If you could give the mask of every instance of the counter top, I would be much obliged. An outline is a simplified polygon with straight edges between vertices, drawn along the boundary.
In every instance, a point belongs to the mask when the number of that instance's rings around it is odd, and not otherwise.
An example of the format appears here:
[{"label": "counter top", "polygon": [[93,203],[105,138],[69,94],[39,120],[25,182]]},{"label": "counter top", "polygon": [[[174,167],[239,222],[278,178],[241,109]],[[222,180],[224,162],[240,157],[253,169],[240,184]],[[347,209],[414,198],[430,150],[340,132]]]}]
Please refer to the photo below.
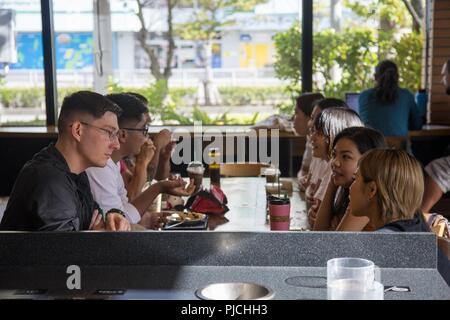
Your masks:
[{"label": "counter top", "polygon": [[[326,267],[296,267],[208,266],[188,266],[176,267],[172,266],[112,267],[98,267],[92,266],[82,268],[82,290],[74,293],[57,286],[49,287],[49,283],[65,283],[67,276],[65,268],[49,267],[41,267],[34,269],[34,273],[40,277],[34,277],[33,283],[22,281],[12,283],[6,279],[2,279],[4,290],[0,289],[0,299],[11,298],[22,298],[27,296],[15,294],[18,289],[43,288],[49,289],[44,295],[33,295],[34,299],[45,299],[69,297],[78,298],[98,298],[97,290],[126,290],[123,294],[107,295],[107,299],[151,299],[198,300],[196,290],[214,283],[243,282],[259,284],[271,289],[274,293],[273,299],[292,300],[306,300],[327,299],[326,276]],[[442,281],[438,272],[432,269],[381,268],[381,282],[385,287],[392,286],[410,287],[410,292],[399,292],[389,291],[385,293],[385,300],[398,300],[402,299],[415,300],[450,300],[450,290]],[[23,268],[13,271],[17,274],[21,274],[21,279],[31,279],[30,274]],[[7,268],[0,267],[0,273],[8,273]],[[15,290],[7,290],[10,285]]]},{"label": "counter top", "polygon": [[[450,299],[450,290],[437,270],[437,249],[435,236],[430,233],[376,233],[318,232],[233,232],[185,231],[175,232],[143,231],[114,233],[108,232],[0,232],[0,298],[22,297],[14,294],[17,289],[47,289],[47,296],[32,297],[37,299],[64,296],[90,297],[98,289],[126,289],[125,294],[107,298],[120,299],[144,298],[149,299],[196,299],[195,290],[212,283],[225,282],[251,282],[266,286],[275,292],[274,299],[326,299],[325,276],[326,260],[337,257],[359,257],[371,260],[381,268],[381,282],[386,286],[409,286],[412,292],[387,292],[385,299]],[[75,293],[66,289],[67,274],[66,269],[69,265],[79,265],[82,275],[82,290]]]}]

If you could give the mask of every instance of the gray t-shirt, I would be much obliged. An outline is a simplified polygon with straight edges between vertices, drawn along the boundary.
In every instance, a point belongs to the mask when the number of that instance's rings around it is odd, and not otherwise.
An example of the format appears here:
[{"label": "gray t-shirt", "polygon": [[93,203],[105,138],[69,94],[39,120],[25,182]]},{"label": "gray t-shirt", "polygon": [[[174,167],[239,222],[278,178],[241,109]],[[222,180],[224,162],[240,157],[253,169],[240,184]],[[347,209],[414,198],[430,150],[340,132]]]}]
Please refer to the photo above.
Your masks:
[{"label": "gray t-shirt", "polygon": [[450,191],[450,156],[437,159],[428,164],[425,168],[425,170],[430,177],[432,178],[442,191],[444,193]]}]

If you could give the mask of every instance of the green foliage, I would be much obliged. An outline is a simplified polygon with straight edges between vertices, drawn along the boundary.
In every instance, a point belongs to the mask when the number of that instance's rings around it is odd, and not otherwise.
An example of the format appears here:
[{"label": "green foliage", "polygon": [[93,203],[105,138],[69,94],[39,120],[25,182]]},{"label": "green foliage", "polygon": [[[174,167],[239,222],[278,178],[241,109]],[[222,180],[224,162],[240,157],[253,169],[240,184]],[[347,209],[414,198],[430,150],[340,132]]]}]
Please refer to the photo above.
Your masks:
[{"label": "green foliage", "polygon": [[[193,15],[190,22],[175,24],[175,33],[183,39],[190,40],[208,41],[218,36],[221,28],[232,25],[236,22],[228,17],[233,14],[233,13],[252,10],[257,4],[266,2],[268,0],[223,0],[219,1],[215,0],[198,0],[198,10]],[[219,18],[221,12],[226,13],[220,20]]]},{"label": "green foliage", "polygon": [[295,83],[299,83],[301,79],[301,43],[300,26],[298,22],[285,32],[282,32],[275,35],[274,39],[276,50],[276,56],[275,71],[278,77],[285,80],[288,79]]},{"label": "green foliage", "polygon": [[[336,33],[333,29],[319,31],[314,34],[313,69],[315,75],[314,82],[314,91],[322,91],[327,96],[344,97],[345,92],[360,91],[373,86],[373,74],[374,68],[379,61],[388,58],[394,60],[399,68],[401,86],[413,91],[417,90],[420,80],[422,45],[422,36],[415,32],[404,34],[399,41],[396,36],[406,28],[413,28],[413,20],[402,0],[345,0],[342,4],[364,19],[377,19],[380,25],[379,29],[358,27],[349,23],[350,27]],[[299,24],[295,23],[289,30],[279,33],[275,36],[276,59],[275,70],[278,78],[291,81],[294,86],[299,87],[301,80],[301,58],[300,54],[301,34]],[[281,113],[292,114],[294,102],[284,102],[277,105]],[[293,100],[298,91],[288,89]],[[333,73],[340,74],[339,80],[334,80]]]},{"label": "green foliage", "polygon": [[[323,91],[325,95],[343,98],[346,92],[360,91],[373,86],[373,72],[376,65],[381,59],[392,58],[398,65],[401,77],[400,85],[412,91],[417,90],[420,80],[422,44],[421,34],[411,33],[405,34],[399,41],[395,40],[391,31],[385,33],[366,28],[349,28],[337,33],[333,30],[324,30],[314,34],[313,72],[320,77],[315,77],[314,91]],[[296,23],[288,31],[278,34],[275,41],[277,56],[275,67],[277,75],[280,79],[289,79],[293,85],[299,86],[300,80],[299,70],[300,60],[298,53],[298,48],[289,45],[301,42],[301,35]],[[294,107],[288,103],[283,103],[279,105],[280,112],[285,113],[290,111]],[[333,79],[333,70],[337,70],[341,75],[338,81]],[[293,96],[299,93],[288,89]],[[293,57],[298,57],[296,62],[292,62]]]},{"label": "green foliage", "polygon": [[119,81],[116,81],[113,77],[109,77],[108,80],[108,88],[107,86],[108,93],[117,93],[122,92],[124,91],[123,87],[120,86]]},{"label": "green foliage", "polygon": [[30,108],[39,108],[43,107],[45,99],[44,96],[44,88],[0,88],[1,96],[1,101],[4,107],[9,108],[18,108],[24,106]]},{"label": "green foliage", "polygon": [[[246,124],[251,125],[257,122],[263,116],[258,111],[250,115],[237,114],[233,115],[226,111],[213,117],[196,105],[191,112],[184,111],[182,107],[191,106],[195,99],[196,89],[192,87],[188,88],[170,88],[166,97],[163,97],[163,93],[166,88],[165,84],[157,83],[141,88],[123,87],[111,81],[108,88],[108,93],[135,92],[147,97],[149,104],[149,110],[154,118],[161,120],[164,124],[183,125],[191,125],[195,121],[201,121],[206,125],[227,125]],[[233,106],[264,105],[268,106],[284,104],[286,108],[282,110],[286,114],[292,114],[293,104],[290,99],[291,93],[297,90],[290,86],[286,87],[280,86],[256,87],[240,87],[227,86],[218,88],[225,106]],[[0,88],[1,102],[8,108],[32,108],[44,103],[44,88]],[[58,89],[58,100],[60,106],[65,96],[80,90],[93,90],[88,87],[68,87]],[[19,122],[9,123],[6,125],[43,125],[46,121],[34,120],[30,122]]]},{"label": "green foliage", "polygon": [[41,120],[36,117],[34,120],[26,121],[8,121],[1,125],[4,126],[44,126],[46,125],[46,121],[45,120]]},{"label": "green foliage", "polygon": [[[369,29],[360,29],[352,28],[339,33],[335,33],[331,29],[316,33],[314,49],[315,53],[313,64],[314,70],[318,72],[323,76],[325,84],[325,95],[330,96],[342,97],[344,92],[357,91],[371,86],[373,77],[373,68],[377,62],[377,55],[373,48],[376,48],[376,39],[373,31]],[[335,63],[342,74],[342,78],[337,82],[333,80],[332,72]],[[315,87],[318,88],[317,82]]]},{"label": "green foliage", "polygon": [[396,57],[394,60],[398,66],[400,71],[400,86],[407,88],[414,92],[419,89],[420,85],[421,62],[422,56],[423,36],[415,33],[410,33],[402,36],[400,40],[394,43],[393,47],[396,53]]},{"label": "green foliage", "polygon": [[284,88],[284,92],[287,97],[290,97],[290,99],[287,99],[280,103],[277,103],[276,106],[280,114],[288,116],[292,116],[295,112],[296,101],[297,97],[301,94],[301,87],[299,83],[291,83],[291,84],[287,86]]},{"label": "green foliage", "polygon": [[279,86],[263,87],[233,87],[219,87],[219,91],[224,105],[228,106],[253,105],[272,105],[283,102],[289,100],[289,93],[286,92],[284,87]]},{"label": "green foliage", "polygon": [[350,9],[359,16],[369,19],[370,18],[375,18],[385,23],[387,26],[401,28],[412,28],[412,19],[409,14],[405,14],[406,8],[402,0],[344,0],[344,6]]}]

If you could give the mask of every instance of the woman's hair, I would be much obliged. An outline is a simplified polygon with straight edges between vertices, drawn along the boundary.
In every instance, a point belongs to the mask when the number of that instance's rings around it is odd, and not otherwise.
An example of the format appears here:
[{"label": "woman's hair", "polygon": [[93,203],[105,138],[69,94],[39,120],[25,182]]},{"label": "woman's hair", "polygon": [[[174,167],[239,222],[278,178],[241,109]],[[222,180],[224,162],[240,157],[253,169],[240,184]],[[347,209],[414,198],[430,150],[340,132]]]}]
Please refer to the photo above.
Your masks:
[{"label": "woman's hair", "polygon": [[306,116],[310,117],[313,109],[315,105],[314,102],[324,98],[324,96],[320,93],[305,93],[296,98],[296,108],[303,112]]},{"label": "woman's hair", "polygon": [[377,148],[382,149],[387,148],[387,144],[385,139],[383,135],[378,131],[370,128],[364,127],[350,127],[343,130],[337,134],[333,141],[332,148],[334,149],[337,143],[340,139],[345,138],[352,141],[356,145],[358,150],[361,155],[369,150]]},{"label": "woman's hair", "polygon": [[[349,139],[351,141],[356,145],[358,150],[361,155],[368,151],[372,149],[382,149],[387,148],[387,144],[385,139],[383,135],[378,131],[370,128],[362,127],[350,127],[345,129],[338,133],[334,139],[333,144],[333,150],[339,140],[343,138]],[[333,215],[340,217],[344,215],[349,203],[349,188],[340,188],[340,193],[337,200],[334,204],[333,209]]]},{"label": "woman's hair", "polygon": [[349,109],[349,107],[343,100],[335,98],[326,98],[318,100],[317,100],[313,103],[313,107],[317,105],[322,111],[329,108],[344,108]]},{"label": "woman's hair", "polygon": [[421,203],[424,191],[424,179],[421,164],[415,158],[404,151],[391,149],[373,149],[364,154],[359,161],[359,172],[365,183],[374,181],[377,187],[377,201],[382,213],[382,218],[385,224],[398,220],[411,219],[415,213],[420,212]]},{"label": "woman's hair", "polygon": [[390,103],[394,102],[397,96],[399,77],[397,65],[393,62],[389,60],[384,60],[377,65],[375,69],[375,78],[377,82],[375,89],[376,97],[377,100],[383,103]]},{"label": "woman's hair", "polygon": [[316,118],[314,122],[314,129],[328,138],[328,142],[329,146],[328,151],[328,155],[331,155],[332,148],[334,139],[340,132],[346,128],[351,127],[356,127],[360,126],[363,127],[364,125],[361,120],[357,113],[353,110],[348,108],[341,108],[334,107],[323,110]]}]

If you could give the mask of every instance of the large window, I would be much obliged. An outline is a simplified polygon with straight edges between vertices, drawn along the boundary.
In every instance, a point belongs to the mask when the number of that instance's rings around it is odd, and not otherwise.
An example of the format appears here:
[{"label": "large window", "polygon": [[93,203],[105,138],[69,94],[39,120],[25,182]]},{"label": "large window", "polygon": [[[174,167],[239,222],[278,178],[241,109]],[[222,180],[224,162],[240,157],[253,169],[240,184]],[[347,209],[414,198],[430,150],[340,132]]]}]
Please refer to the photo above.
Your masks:
[{"label": "large window", "polygon": [[421,82],[422,49],[424,36],[423,24],[425,1],[412,1],[392,0],[388,1],[370,0],[333,0],[329,1],[315,1],[314,14],[314,57],[313,61],[314,77],[314,87],[329,96],[344,98],[346,92],[357,92],[374,86],[374,69],[378,62],[385,59],[390,59],[398,64],[400,76],[400,85],[414,92],[419,89]]},{"label": "large window", "polygon": [[[286,31],[299,20],[299,0],[242,1],[236,6],[221,7],[203,6],[207,1],[192,1],[192,5],[177,6],[169,9],[166,1],[131,1],[111,0],[111,6],[113,65],[114,70],[110,90],[119,90],[136,91],[149,98],[151,110],[157,123],[166,124],[191,124],[195,121],[201,121],[205,124],[229,125],[234,124],[252,124],[272,114],[277,113],[285,106],[291,104],[291,94],[286,89],[290,82],[285,79],[280,79],[275,72],[276,52],[275,42],[278,33]],[[210,0],[211,5],[218,2]]]},{"label": "large window", "polygon": [[[272,114],[280,113],[289,118],[293,112],[293,98],[301,92],[301,0],[241,0],[234,6],[222,7],[204,6],[208,2],[212,4],[223,3],[218,1],[182,1],[183,6],[168,7],[168,1],[120,0],[53,0],[54,18],[54,44],[59,104],[65,95],[75,90],[86,89],[101,92],[137,91],[147,97],[157,124],[190,124],[197,120],[207,124],[252,124]],[[413,91],[417,90],[420,83],[420,73],[422,38],[420,19],[423,15],[424,1],[411,1],[413,11],[401,0],[315,0],[314,4],[313,87],[329,96],[344,98],[345,92],[358,92],[373,85],[373,68],[380,59],[391,58],[399,64],[401,76],[401,85]],[[0,7],[3,16],[12,11],[11,20],[2,19],[2,32],[17,45],[5,59],[2,51],[0,87],[2,91],[0,111],[0,125],[22,123],[43,124],[45,119],[42,41],[39,0],[20,1],[0,0]]]},{"label": "large window", "polygon": [[65,0],[53,0],[54,32],[55,59],[56,69],[56,80],[58,95],[58,105],[60,106],[65,96],[73,92],[80,90],[94,90],[94,60],[100,56],[94,52],[94,14],[93,9],[94,1],[90,0],[69,1]]},{"label": "large window", "polygon": [[41,10],[39,1],[22,1],[0,0],[0,126],[9,125],[45,125],[45,109],[42,40]]}]

